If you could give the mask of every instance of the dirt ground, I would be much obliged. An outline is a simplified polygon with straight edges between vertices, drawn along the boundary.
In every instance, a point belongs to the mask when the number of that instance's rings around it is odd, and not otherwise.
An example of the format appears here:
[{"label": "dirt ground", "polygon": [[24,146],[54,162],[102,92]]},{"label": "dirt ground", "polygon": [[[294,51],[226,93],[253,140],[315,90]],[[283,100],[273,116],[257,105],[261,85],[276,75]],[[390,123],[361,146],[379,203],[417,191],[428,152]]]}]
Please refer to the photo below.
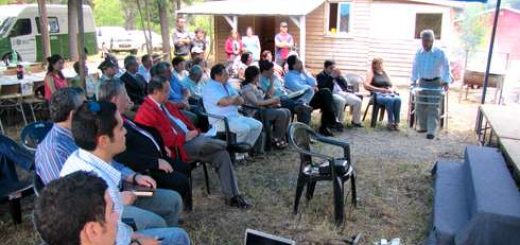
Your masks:
[{"label": "dirt ground", "polygon": [[[346,244],[344,240],[355,234],[362,233],[361,244],[372,244],[383,239],[401,238],[401,244],[420,244],[426,237],[430,228],[432,209],[432,178],[429,171],[438,158],[463,159],[463,149],[468,145],[477,143],[473,130],[477,109],[477,93],[470,95],[470,100],[458,103],[458,92],[452,91],[450,95],[448,130],[442,131],[436,140],[426,140],[424,134],[417,133],[406,126],[407,96],[403,96],[401,132],[388,132],[382,124],[375,128],[369,128],[367,117],[365,129],[348,129],[335,137],[351,142],[353,162],[358,175],[357,188],[359,203],[357,208],[346,202],[346,223],[340,228],[333,226],[332,186],[329,182],[319,183],[313,199],[309,202],[302,198],[299,215],[292,215],[292,209],[299,163],[297,154],[290,150],[270,152],[265,159],[236,167],[239,186],[244,194],[255,205],[251,210],[245,211],[229,208],[224,205],[216,174],[210,170],[211,195],[207,195],[205,191],[202,168],[194,170],[194,208],[192,212],[183,214],[185,222],[184,227],[189,233],[194,244],[242,244],[245,230],[249,228],[260,230],[296,240],[300,244]],[[8,214],[8,206],[4,204],[0,205],[0,244],[36,244],[37,236],[33,230],[30,216],[33,199],[29,197],[23,201],[24,216],[23,225],[14,226]],[[316,143],[314,148],[322,152],[338,155],[340,150]],[[316,122],[319,115],[314,115],[313,118]],[[407,94],[406,89],[400,94]]]}]

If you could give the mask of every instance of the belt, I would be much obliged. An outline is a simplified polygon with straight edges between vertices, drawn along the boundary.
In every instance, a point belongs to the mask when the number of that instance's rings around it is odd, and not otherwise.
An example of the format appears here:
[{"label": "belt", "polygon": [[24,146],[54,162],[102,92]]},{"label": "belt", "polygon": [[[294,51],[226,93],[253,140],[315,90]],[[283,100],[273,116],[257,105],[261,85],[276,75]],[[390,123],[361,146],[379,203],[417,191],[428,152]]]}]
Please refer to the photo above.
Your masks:
[{"label": "belt", "polygon": [[424,78],[419,79],[425,81],[429,82],[436,81],[440,79],[440,77],[435,77],[430,79]]}]

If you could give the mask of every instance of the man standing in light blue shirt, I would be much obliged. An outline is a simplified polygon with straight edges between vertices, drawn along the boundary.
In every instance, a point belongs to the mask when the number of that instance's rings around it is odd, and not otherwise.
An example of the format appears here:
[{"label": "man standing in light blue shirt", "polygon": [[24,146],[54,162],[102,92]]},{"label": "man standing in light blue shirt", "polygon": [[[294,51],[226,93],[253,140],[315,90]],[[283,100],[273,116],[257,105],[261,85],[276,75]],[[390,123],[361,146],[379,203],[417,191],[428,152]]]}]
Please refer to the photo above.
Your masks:
[{"label": "man standing in light blue shirt", "polygon": [[450,65],[447,56],[443,50],[433,45],[435,37],[433,30],[423,30],[420,35],[421,36],[422,46],[417,52],[413,64],[411,80],[412,87],[417,85],[423,90],[418,92],[418,104],[416,110],[417,114],[418,132],[427,132],[426,139],[434,139],[436,134],[439,117],[439,105],[443,87],[447,92],[451,80]]},{"label": "man standing in light blue shirt", "polygon": [[[262,123],[252,118],[241,116],[238,111],[238,107],[244,103],[244,100],[228,82],[229,76],[224,65],[218,64],[213,66],[210,73],[211,79],[204,89],[202,94],[205,108],[208,113],[217,115],[224,116],[228,119],[230,130],[236,134],[237,140],[239,142],[244,142],[252,146],[254,146],[262,130]],[[209,118],[209,123],[217,128],[218,131],[224,131],[224,121],[213,118]]]},{"label": "man standing in light blue shirt", "polygon": [[[71,155],[65,163],[59,175],[64,176],[79,171],[84,171],[93,172],[105,181],[108,187],[108,192],[114,204],[114,209],[120,218],[125,208],[124,202],[135,200],[135,196],[123,195],[119,192],[119,188],[121,179],[121,173],[113,167],[113,157],[125,150],[125,137],[126,131],[123,125],[123,121],[115,105],[111,103],[103,102],[88,102],[79,107],[73,118],[72,125],[72,132],[76,143],[80,148]],[[161,228],[139,230],[136,235],[119,217],[116,244],[127,245],[132,243],[141,244],[144,242],[151,242],[159,237],[164,239],[163,244],[190,244],[189,238],[186,232],[179,228]],[[155,188],[155,182],[150,177],[138,174],[134,174],[125,180],[136,184]]]},{"label": "man standing in light blue shirt", "polygon": [[141,64],[138,69],[138,74],[142,75],[144,79],[145,79],[147,83],[151,80],[151,75],[150,71],[153,65],[153,61],[150,55],[146,54],[142,56],[141,60]]},{"label": "man standing in light blue shirt", "polygon": [[329,128],[339,131],[343,131],[343,125],[336,121],[335,106],[332,93],[329,89],[318,89],[316,80],[305,72],[302,61],[295,55],[290,55],[287,60],[289,71],[285,76],[285,87],[291,91],[296,91],[305,90],[304,95],[299,100],[309,105],[315,109],[321,109],[322,114],[321,121],[321,125],[319,131],[322,134],[326,136],[333,136],[333,135]]}]

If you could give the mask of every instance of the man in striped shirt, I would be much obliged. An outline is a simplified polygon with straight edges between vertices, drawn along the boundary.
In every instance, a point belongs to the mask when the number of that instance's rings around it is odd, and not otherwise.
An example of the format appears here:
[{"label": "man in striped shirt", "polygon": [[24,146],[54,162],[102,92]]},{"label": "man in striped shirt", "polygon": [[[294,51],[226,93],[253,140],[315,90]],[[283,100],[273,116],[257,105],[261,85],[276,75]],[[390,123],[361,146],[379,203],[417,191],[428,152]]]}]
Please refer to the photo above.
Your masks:
[{"label": "man in striped shirt", "polygon": [[420,35],[422,42],[422,47],[417,52],[414,59],[411,80],[413,86],[418,85],[422,90],[418,95],[418,104],[416,109],[417,113],[418,132],[427,132],[426,139],[434,139],[436,132],[439,119],[439,107],[438,105],[442,89],[443,87],[446,91],[451,81],[450,66],[447,56],[443,50],[433,45],[435,37],[433,30],[423,30]]}]

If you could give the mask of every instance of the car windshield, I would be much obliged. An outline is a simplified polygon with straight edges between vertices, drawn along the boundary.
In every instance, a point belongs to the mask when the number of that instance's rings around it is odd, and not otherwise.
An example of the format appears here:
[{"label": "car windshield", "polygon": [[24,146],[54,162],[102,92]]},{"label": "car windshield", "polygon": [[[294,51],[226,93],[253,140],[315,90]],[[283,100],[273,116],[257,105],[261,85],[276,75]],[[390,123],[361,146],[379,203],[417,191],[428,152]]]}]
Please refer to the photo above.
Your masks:
[{"label": "car windshield", "polygon": [[0,37],[4,37],[7,31],[14,21],[15,19],[15,17],[12,17],[0,16]]}]

